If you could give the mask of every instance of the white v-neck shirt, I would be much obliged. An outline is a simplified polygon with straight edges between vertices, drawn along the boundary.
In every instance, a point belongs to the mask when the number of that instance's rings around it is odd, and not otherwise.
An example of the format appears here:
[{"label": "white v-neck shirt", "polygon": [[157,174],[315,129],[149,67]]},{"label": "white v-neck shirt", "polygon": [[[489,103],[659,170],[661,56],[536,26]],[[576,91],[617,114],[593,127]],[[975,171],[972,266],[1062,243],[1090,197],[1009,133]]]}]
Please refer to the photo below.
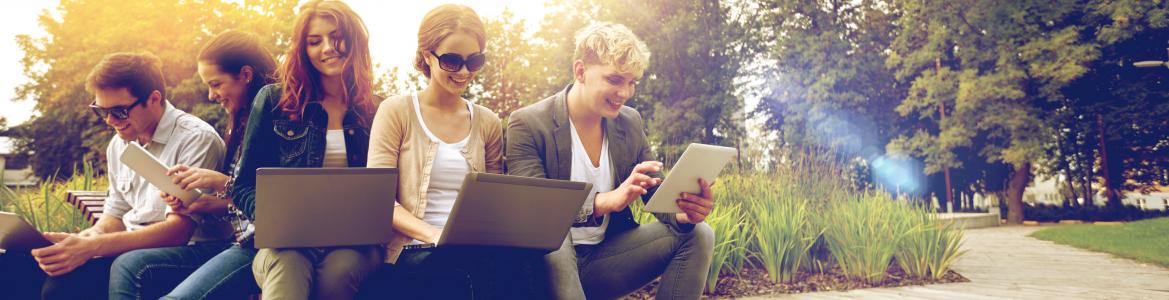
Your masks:
[{"label": "white v-neck shirt", "polygon": [[[429,184],[426,193],[426,205],[422,220],[440,230],[444,228],[459,193],[466,174],[470,172],[470,166],[468,161],[462,153],[468,144],[471,132],[469,130],[466,137],[455,143],[447,143],[441,140],[429,130],[422,116],[417,95],[413,96],[415,114],[423,131],[431,141],[437,144],[437,149],[432,166]],[[467,102],[467,107],[473,121],[474,110],[471,103]],[[417,239],[410,244],[422,244]]]},{"label": "white v-neck shirt", "polygon": [[325,152],[322,164],[322,167],[335,168],[344,168],[349,167],[347,157],[347,151],[345,141],[345,137],[342,129],[331,130],[331,129],[326,131],[326,141]]},{"label": "white v-neck shirt", "polygon": [[[569,120],[570,129],[572,138],[572,148],[571,181],[593,183],[593,189],[589,195],[591,201],[585,201],[586,205],[594,203],[596,194],[612,191],[614,187],[614,171],[610,157],[608,137],[604,135],[600,154],[599,165],[594,166],[586,151],[574,124]],[[574,245],[596,245],[603,241],[605,232],[609,224],[610,216],[606,215],[600,227],[574,227],[569,230]]]}]

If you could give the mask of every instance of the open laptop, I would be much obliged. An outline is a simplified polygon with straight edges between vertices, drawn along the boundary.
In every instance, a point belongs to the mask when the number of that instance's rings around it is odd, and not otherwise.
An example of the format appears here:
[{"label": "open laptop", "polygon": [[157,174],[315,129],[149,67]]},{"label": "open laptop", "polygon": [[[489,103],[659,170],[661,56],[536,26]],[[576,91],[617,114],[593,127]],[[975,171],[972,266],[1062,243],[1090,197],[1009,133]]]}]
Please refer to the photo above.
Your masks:
[{"label": "open laptop", "polygon": [[485,173],[469,173],[466,178],[436,246],[489,246],[508,247],[547,251],[557,250],[566,237],[574,219],[592,189],[591,183],[514,176]]},{"label": "open laptop", "polygon": [[398,182],[398,170],[393,168],[257,168],[255,210],[255,248],[291,248],[386,244],[393,235],[392,219]]},{"label": "open laptop", "polygon": [[15,214],[7,212],[0,212],[0,250],[7,252],[28,252],[34,249],[50,246],[53,244],[42,235],[39,231],[21,217]]}]

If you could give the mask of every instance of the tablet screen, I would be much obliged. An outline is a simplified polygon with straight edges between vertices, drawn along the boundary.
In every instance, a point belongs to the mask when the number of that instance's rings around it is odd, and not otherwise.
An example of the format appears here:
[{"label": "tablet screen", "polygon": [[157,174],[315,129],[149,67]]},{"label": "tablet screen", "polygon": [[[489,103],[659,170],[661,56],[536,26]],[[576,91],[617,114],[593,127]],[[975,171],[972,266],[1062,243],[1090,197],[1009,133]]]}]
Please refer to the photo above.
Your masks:
[{"label": "tablet screen", "polygon": [[646,211],[660,213],[681,213],[681,209],[677,206],[676,199],[680,198],[681,193],[701,194],[698,182],[699,178],[705,179],[708,183],[712,183],[730,161],[736,156],[737,152],[735,148],[692,143],[687,148],[644,209]]}]

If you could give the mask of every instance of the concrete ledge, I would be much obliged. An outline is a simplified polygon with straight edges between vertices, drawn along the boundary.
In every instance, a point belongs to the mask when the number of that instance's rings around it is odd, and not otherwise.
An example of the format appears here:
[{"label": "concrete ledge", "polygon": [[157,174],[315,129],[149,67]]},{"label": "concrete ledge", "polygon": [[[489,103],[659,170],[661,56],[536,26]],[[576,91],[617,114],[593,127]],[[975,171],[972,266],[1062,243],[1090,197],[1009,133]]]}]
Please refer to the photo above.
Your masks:
[{"label": "concrete ledge", "polygon": [[957,224],[964,229],[969,229],[993,227],[999,226],[1000,222],[1000,215],[997,213],[939,213],[938,215],[940,219],[949,220]]}]

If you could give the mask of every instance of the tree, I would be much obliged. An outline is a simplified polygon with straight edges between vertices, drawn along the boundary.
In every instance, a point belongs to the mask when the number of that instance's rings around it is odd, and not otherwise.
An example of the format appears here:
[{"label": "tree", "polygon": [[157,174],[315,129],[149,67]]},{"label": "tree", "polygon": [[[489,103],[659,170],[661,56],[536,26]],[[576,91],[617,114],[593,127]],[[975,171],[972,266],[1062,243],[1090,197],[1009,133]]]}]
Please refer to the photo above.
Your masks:
[{"label": "tree", "polygon": [[637,88],[636,100],[631,103],[647,120],[651,139],[666,162],[670,162],[676,159],[690,142],[738,146],[744,137],[742,83],[735,81],[743,75],[745,62],[753,61],[756,53],[750,30],[757,27],[743,10],[732,10],[732,3],[708,0],[688,0],[684,1],[599,1],[602,19],[626,25],[643,39],[652,53],[650,64]]},{"label": "tree", "polygon": [[1169,46],[1169,9],[1163,1],[1088,1],[1084,6],[1082,33],[1099,46],[1101,57],[1089,66],[1089,72],[1063,89],[1066,99],[1053,108],[1061,113],[1052,121],[1059,124],[1064,140],[1053,152],[1066,159],[1056,166],[1061,174],[1065,174],[1079,182],[1085,199],[1092,200],[1091,183],[1102,183],[1109,207],[1121,206],[1121,191],[1146,191],[1158,185],[1167,183],[1163,174],[1169,167],[1169,130],[1169,95],[1166,80],[1169,74],[1163,69],[1137,69],[1132,66],[1133,61],[1155,59],[1166,60],[1165,47]]},{"label": "tree", "polygon": [[536,100],[554,94],[573,82],[572,67],[575,48],[575,33],[589,24],[593,22],[600,9],[595,0],[549,0],[545,6],[549,11],[541,21],[539,28],[533,35],[534,39],[533,44],[537,46],[538,55],[532,59],[532,70],[546,77],[533,82],[533,93],[540,95]]},{"label": "tree", "polygon": [[830,150],[848,158],[858,157],[870,161],[882,154],[881,148],[894,134],[899,120],[892,109],[905,93],[884,64],[892,42],[895,16],[889,8],[890,1],[761,1],[761,7],[767,17],[768,38],[775,41],[768,51],[774,63],[769,65],[767,90],[755,112],[768,117],[767,128],[781,133],[783,142],[787,147]]},{"label": "tree", "polygon": [[82,162],[104,168],[104,150],[113,132],[85,108],[93,99],[84,89],[84,81],[91,68],[106,54],[124,51],[150,51],[161,58],[168,89],[167,98],[178,107],[198,115],[213,124],[222,124],[223,111],[206,100],[206,89],[195,73],[195,56],[202,45],[216,33],[232,28],[256,32],[274,54],[287,48],[293,17],[293,2],[274,0],[246,1],[238,4],[233,1],[97,1],[63,0],[54,13],[46,11],[38,19],[48,35],[43,38],[34,39],[26,35],[16,36],[17,43],[25,53],[22,62],[25,74],[31,81],[17,88],[17,98],[37,100],[36,109],[41,115],[14,129],[19,136],[18,147],[24,152],[32,151],[32,165],[36,175],[43,178],[56,174],[65,177],[70,176],[76,164]]},{"label": "tree", "polygon": [[[1045,119],[1044,104],[1064,98],[1060,90],[1089,71],[1087,66],[1101,55],[1095,45],[1085,42],[1077,22],[1082,5],[1076,1],[1021,1],[1013,2],[967,0],[946,2],[896,1],[896,6],[901,12],[892,54],[886,63],[896,70],[897,79],[912,83],[909,93],[896,109],[901,115],[936,124],[936,132],[923,127],[908,135],[898,137],[887,145],[890,151],[925,157],[927,173],[936,172],[946,167],[962,168],[955,154],[957,149],[970,148],[988,162],[1005,163],[1013,168],[1006,189],[1010,223],[1020,223],[1022,219],[1022,194],[1032,175],[1032,167],[1044,158],[1045,148],[1053,143],[1054,132]],[[943,105],[948,108],[945,120],[940,120],[938,112]],[[974,145],[974,140],[985,141]]]},{"label": "tree", "polygon": [[502,118],[506,119],[512,111],[546,97],[547,90],[539,88],[550,78],[543,71],[552,69],[535,68],[536,55],[540,53],[539,46],[531,42],[528,38],[523,20],[515,20],[514,14],[506,8],[500,17],[486,20],[486,28],[488,39],[485,53],[489,55],[488,64],[477,77],[477,84],[481,90],[476,96],[478,103],[492,109]]}]

